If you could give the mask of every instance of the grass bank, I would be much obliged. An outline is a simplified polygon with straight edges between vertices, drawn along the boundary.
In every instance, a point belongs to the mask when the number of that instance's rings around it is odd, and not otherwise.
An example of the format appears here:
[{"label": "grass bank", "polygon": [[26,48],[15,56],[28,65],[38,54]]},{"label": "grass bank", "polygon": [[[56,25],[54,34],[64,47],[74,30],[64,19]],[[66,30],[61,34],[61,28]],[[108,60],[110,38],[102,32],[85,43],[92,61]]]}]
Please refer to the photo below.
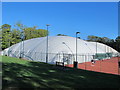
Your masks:
[{"label": "grass bank", "polygon": [[64,68],[66,69],[59,68],[54,65],[52,65],[44,63],[31,61],[14,58],[5,56],[2,56],[2,61],[0,61],[0,63],[2,63],[2,83],[3,89],[12,88],[57,88],[70,88],[68,89],[77,88],[120,88],[119,83],[119,77],[116,75],[102,73],[90,71],[80,70],[81,69],[68,68]]}]

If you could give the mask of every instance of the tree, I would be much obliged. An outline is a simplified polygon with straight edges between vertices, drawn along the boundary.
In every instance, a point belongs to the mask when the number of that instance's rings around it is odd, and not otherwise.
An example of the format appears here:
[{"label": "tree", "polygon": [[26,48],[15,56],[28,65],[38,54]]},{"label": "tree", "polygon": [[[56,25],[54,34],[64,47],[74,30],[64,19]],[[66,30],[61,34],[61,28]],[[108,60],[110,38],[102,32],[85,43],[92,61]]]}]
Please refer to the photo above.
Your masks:
[{"label": "tree", "polygon": [[34,27],[27,27],[29,28],[25,28],[24,31],[25,36],[25,40],[33,38],[42,37],[48,36],[46,35],[48,34],[47,30],[41,29],[37,29]]},{"label": "tree", "polygon": [[115,39],[116,43],[116,51],[117,49],[120,53],[120,36],[119,36]]},{"label": "tree", "polygon": [[46,30],[42,29],[38,29],[37,31],[39,35],[37,36],[42,37],[48,36],[46,35],[48,34],[49,36],[49,32]]},{"label": "tree", "polygon": [[100,37],[92,35],[90,36],[88,36],[88,41],[91,41],[98,42],[106,44],[106,42],[110,42],[110,39],[106,37]]},{"label": "tree", "polygon": [[115,49],[119,52],[120,52],[120,36],[119,36],[114,40],[115,39],[110,39],[106,37],[101,37],[90,35],[92,36],[88,36],[88,41],[90,41],[99,42],[107,45]]},{"label": "tree", "polygon": [[1,28],[4,29],[9,29],[7,30],[11,29],[11,25],[7,24],[4,24],[4,26],[3,24]]},{"label": "tree", "polygon": [[57,36],[66,36],[68,35],[61,34],[57,34]]},{"label": "tree", "polygon": [[21,41],[21,37],[20,36],[21,32],[18,30],[14,29],[11,31],[12,35],[12,45],[17,43]]},{"label": "tree", "polygon": [[10,46],[11,44],[12,39],[11,32],[11,25],[5,24],[1,26],[1,31],[2,29],[1,33],[2,31],[2,39],[1,42],[2,40],[1,45],[2,49],[4,49]]},{"label": "tree", "polygon": [[11,25],[7,24],[2,25],[0,29],[1,29],[0,32],[0,39],[1,43],[0,44],[3,51],[5,48],[11,47],[10,46],[19,42],[21,42],[21,37],[22,39],[21,34],[24,33],[24,38],[25,36],[24,40],[35,38],[40,37],[44,37],[48,35],[46,34],[50,33],[46,30],[42,29],[36,29],[37,27],[36,26],[30,27],[28,27],[19,22],[18,21],[15,25],[15,28],[13,29],[11,29]]},{"label": "tree", "polygon": [[99,40],[97,39],[101,39],[96,36],[92,35],[91,35],[87,37],[87,41],[94,41],[94,42]]}]

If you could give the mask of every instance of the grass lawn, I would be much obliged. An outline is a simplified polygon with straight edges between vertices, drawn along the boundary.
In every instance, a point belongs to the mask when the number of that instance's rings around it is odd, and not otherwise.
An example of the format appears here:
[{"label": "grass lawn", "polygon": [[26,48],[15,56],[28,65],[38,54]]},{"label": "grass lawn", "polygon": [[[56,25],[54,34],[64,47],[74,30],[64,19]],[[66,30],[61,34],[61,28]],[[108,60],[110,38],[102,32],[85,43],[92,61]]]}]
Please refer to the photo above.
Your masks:
[{"label": "grass lawn", "polygon": [[14,88],[57,88],[71,88],[69,89],[78,88],[120,88],[119,82],[120,78],[119,76],[110,74],[106,74],[97,72],[83,70],[71,68],[64,68],[66,69],[59,68],[54,65],[52,65],[44,63],[32,61],[24,60],[19,59],[5,56],[2,56],[2,61],[0,61],[1,64],[2,62],[2,75],[3,75],[2,79],[3,89],[7,89],[11,87]]}]

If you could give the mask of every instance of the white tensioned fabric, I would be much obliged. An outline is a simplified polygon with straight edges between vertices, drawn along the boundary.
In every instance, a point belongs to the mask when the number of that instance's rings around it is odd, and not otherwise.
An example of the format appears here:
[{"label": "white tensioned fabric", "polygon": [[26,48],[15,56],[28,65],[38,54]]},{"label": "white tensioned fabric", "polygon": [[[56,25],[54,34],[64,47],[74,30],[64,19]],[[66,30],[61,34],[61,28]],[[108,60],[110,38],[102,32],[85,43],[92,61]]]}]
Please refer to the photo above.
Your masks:
[{"label": "white tensioned fabric", "polygon": [[[4,50],[3,53],[5,55],[7,55],[13,57],[20,57],[20,56],[27,59],[32,60],[43,62],[46,62],[46,49],[47,37],[40,37],[42,38],[37,38],[26,40],[23,42],[21,42],[11,46],[11,47]],[[67,58],[68,61],[69,59],[69,64],[74,63],[72,62],[76,60],[76,38],[67,36],[52,36],[48,37],[48,63],[55,64],[56,61],[63,61]],[[90,61],[92,58],[93,60],[93,55],[95,55],[97,51],[97,53],[106,53],[110,52],[113,53],[117,53],[117,51],[113,49],[108,46],[97,42],[98,43],[94,42],[89,42],[79,39],[77,39],[77,54],[78,61],[79,63],[84,62],[86,62],[83,60]],[[97,50],[96,49],[96,44],[97,46]]]},{"label": "white tensioned fabric", "polygon": [[97,48],[97,53],[119,53],[117,51],[110,47],[104,44],[96,42],[88,42],[88,45],[91,45],[89,44],[93,45],[94,49],[91,50],[96,50]]}]

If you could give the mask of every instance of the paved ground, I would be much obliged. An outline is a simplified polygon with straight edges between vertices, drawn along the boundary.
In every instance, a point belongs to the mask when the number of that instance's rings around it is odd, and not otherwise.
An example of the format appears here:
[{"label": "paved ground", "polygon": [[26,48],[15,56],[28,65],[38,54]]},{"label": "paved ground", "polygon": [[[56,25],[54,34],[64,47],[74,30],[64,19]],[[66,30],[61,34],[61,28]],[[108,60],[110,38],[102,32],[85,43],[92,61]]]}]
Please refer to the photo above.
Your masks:
[{"label": "paved ground", "polygon": [[[78,68],[87,70],[101,72],[115,74],[119,74],[120,76],[120,68],[117,67],[119,67],[118,62],[119,60],[120,62],[120,57],[114,57],[110,59],[100,60],[96,61],[93,65],[91,62],[80,63],[78,64]],[[69,64],[71,65],[66,65],[69,67],[73,67],[73,64]]]}]

